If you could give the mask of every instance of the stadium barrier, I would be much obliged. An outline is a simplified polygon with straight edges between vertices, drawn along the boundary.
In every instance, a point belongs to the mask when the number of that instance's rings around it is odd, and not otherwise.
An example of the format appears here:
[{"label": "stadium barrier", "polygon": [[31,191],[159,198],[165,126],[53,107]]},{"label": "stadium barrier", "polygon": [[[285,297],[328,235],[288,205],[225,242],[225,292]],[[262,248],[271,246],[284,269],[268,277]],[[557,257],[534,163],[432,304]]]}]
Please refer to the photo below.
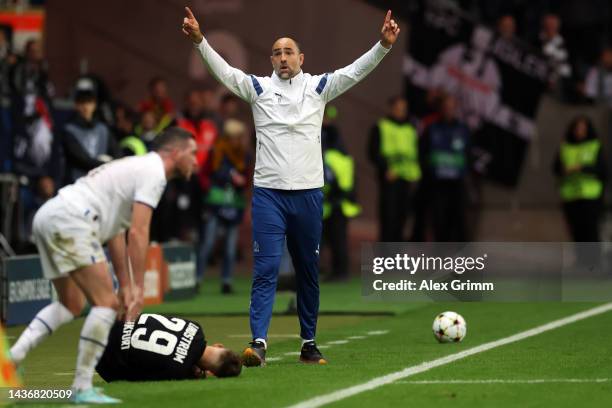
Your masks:
[{"label": "stadium barrier", "polygon": [[[29,323],[39,310],[55,300],[57,296],[50,282],[43,277],[41,263],[38,255],[8,257],[2,260],[0,272],[1,282],[0,292],[2,297],[0,317],[6,326],[20,325]],[[152,242],[147,253],[144,294],[146,305],[158,304],[166,300],[184,299],[195,295],[197,291],[196,286],[195,253],[193,246],[187,244],[177,243],[159,245]]]}]

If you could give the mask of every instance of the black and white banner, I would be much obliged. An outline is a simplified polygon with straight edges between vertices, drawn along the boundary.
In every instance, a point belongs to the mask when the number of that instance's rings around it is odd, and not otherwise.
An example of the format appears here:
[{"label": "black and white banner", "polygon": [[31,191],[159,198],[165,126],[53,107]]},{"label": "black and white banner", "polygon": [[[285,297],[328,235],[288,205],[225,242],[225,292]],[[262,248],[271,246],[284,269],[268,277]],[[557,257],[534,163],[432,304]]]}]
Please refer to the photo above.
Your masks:
[{"label": "black and white banner", "polygon": [[468,125],[473,133],[473,153],[476,158],[474,164],[475,170],[510,187],[518,183],[522,163],[528,146],[535,133],[535,117],[541,96],[547,85],[550,67],[546,59],[536,50],[518,40],[507,40],[499,37],[492,28],[475,22],[447,1],[427,0],[411,7],[400,2],[371,1],[379,6],[398,6],[394,10],[409,22],[408,32],[409,40],[408,48],[403,64],[403,72],[406,78],[406,94],[416,115],[422,116],[431,112],[430,97],[433,91],[442,91],[456,96],[459,102],[459,118]]}]

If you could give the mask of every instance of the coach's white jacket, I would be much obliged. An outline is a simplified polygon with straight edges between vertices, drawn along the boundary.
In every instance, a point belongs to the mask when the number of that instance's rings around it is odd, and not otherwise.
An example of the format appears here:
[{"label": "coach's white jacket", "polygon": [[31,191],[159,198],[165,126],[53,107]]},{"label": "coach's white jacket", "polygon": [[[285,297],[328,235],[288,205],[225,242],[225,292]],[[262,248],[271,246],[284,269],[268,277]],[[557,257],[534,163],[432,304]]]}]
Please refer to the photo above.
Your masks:
[{"label": "coach's white jacket", "polygon": [[293,78],[288,80],[281,79],[273,72],[270,77],[260,77],[246,74],[230,65],[204,40],[196,46],[209,70],[219,81],[239,97],[251,104],[255,125],[257,141],[254,186],[287,190],[319,188],[324,185],[321,145],[321,130],[325,104],[345,92],[371,72],[389,51],[378,42],[367,52],[350,65],[328,74],[312,75],[301,72]]}]

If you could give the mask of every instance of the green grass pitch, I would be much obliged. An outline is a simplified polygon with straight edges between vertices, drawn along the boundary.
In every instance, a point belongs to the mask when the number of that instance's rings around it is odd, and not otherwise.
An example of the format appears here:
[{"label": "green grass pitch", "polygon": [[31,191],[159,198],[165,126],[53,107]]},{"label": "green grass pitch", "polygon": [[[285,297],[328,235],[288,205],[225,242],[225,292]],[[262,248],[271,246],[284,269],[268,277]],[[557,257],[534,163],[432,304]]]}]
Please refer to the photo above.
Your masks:
[{"label": "green grass pitch", "polygon": [[[268,355],[270,359],[266,367],[245,369],[239,378],[147,383],[120,383],[106,384],[96,375],[95,384],[103,387],[109,395],[123,399],[125,407],[284,407],[365,382],[378,377],[499,339],[596,306],[590,303],[371,303],[362,301],[359,281],[347,284],[324,284],[321,290],[321,313],[317,339],[330,363],[326,366],[306,366],[297,362],[299,346],[297,316],[284,314],[291,295],[278,294],[271,327]],[[612,312],[607,312],[523,340],[474,355],[330,404],[339,407],[441,407],[612,407]],[[211,279],[197,298],[150,307],[146,311],[184,315],[200,322],[209,341],[220,342],[238,351],[242,350],[249,339],[248,311],[249,281],[238,281],[236,296],[217,295],[218,283]],[[24,365],[26,387],[31,388],[68,388],[72,380],[78,335],[83,320],[79,319],[59,330],[29,356]],[[468,332],[464,342],[456,344],[437,344],[431,332],[431,325],[436,313],[452,309],[467,319]],[[7,329],[12,342],[21,331],[22,327]]]}]

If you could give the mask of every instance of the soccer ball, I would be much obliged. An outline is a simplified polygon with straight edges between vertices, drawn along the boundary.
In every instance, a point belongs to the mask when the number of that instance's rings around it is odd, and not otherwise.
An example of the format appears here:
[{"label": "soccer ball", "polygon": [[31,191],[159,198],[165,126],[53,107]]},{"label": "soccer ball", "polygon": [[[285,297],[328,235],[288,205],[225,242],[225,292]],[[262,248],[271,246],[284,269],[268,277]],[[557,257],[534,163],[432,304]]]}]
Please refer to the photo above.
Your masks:
[{"label": "soccer ball", "polygon": [[435,337],[440,343],[458,342],[462,341],[466,334],[467,328],[466,322],[464,318],[456,312],[447,311],[437,315],[434,320],[432,329]]}]

